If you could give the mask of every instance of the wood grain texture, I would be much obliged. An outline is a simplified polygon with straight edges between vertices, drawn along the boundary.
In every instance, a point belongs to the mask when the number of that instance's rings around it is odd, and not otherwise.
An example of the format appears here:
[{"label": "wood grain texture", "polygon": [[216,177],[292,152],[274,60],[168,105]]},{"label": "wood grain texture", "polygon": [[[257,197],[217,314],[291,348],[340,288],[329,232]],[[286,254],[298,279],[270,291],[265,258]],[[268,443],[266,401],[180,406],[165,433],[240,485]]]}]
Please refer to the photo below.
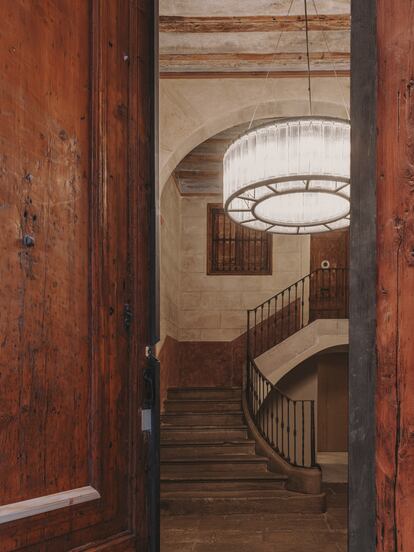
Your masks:
[{"label": "wood grain texture", "polygon": [[[262,32],[287,31],[305,31],[305,18],[302,14],[293,16],[222,16],[200,17],[170,16],[160,16],[160,32],[188,33],[241,32]],[[309,30],[316,31],[337,31],[350,29],[350,18],[349,14],[340,14],[336,15],[309,15]]]},{"label": "wood grain texture", "polygon": [[87,486],[81,488],[48,495],[38,498],[23,501],[4,506],[0,506],[0,524],[16,520],[34,516],[39,514],[85,502],[101,498],[99,494],[92,486]]},{"label": "wood grain texture", "polygon": [[330,268],[345,268],[349,266],[349,230],[334,231],[320,234],[311,235],[310,242],[311,242],[310,251],[310,270],[311,272],[320,268],[323,260],[328,260],[330,264]]},{"label": "wood grain texture", "polygon": [[[203,71],[160,71],[160,79],[225,79],[252,78],[263,79],[272,78],[308,78],[308,71],[303,70],[277,71],[250,71],[246,70],[220,71]],[[337,77],[339,78],[350,77],[350,70],[311,70],[311,78],[328,78]]]},{"label": "wood grain texture", "polygon": [[[164,53],[159,56],[161,67],[169,65],[185,65],[193,63],[224,64],[242,62],[269,63],[275,62],[306,61],[307,56],[306,52],[285,52],[263,53],[243,53],[223,52],[221,53]],[[322,51],[320,52],[310,52],[310,59],[314,61],[349,62],[350,58],[349,52],[332,52]]]},{"label": "wood grain texture", "polygon": [[[1,5],[3,28],[0,62],[2,66],[0,136],[3,155],[0,217],[2,221],[1,251],[3,256],[0,324],[2,348],[0,359],[1,469],[5,484],[0,487],[0,505],[92,485],[102,498],[5,524],[0,529],[0,551],[50,552],[72,550],[148,551],[146,508],[146,443],[140,431],[139,409],[142,401],[142,372],[146,364],[143,346],[148,343],[149,289],[148,211],[152,187],[153,143],[152,117],[153,41],[153,2],[144,0],[33,2],[18,1]],[[132,306],[133,320],[128,332],[124,324],[124,304]],[[22,247],[23,234],[34,236],[34,247]]]},{"label": "wood grain texture", "polygon": [[318,383],[318,452],[343,452],[348,451],[348,359],[346,354],[340,353],[327,353],[317,357]]},{"label": "wood grain texture", "polygon": [[[390,3],[379,0],[377,6],[378,83],[377,134],[377,226],[378,230],[377,249],[378,271],[377,306],[377,345],[378,357],[377,392],[377,552],[398,552],[412,549],[414,538],[414,519],[412,513],[414,498],[414,399],[414,375],[413,366],[414,350],[413,327],[414,297],[414,207],[413,198],[414,174],[413,162],[414,150],[414,9],[412,4],[400,0]],[[399,29],[397,34],[390,29]]]},{"label": "wood grain texture", "polygon": [[[310,320],[316,320],[320,318],[337,318],[348,317],[349,290],[349,279],[347,271],[330,272],[325,273],[320,271],[311,281],[310,288]],[[320,234],[311,235],[310,258],[310,272],[322,268],[321,263],[326,260],[330,263],[330,269],[349,267],[349,229],[337,231],[333,231]]]},{"label": "wood grain texture", "polygon": [[[272,70],[276,68],[280,70],[306,69],[307,57],[306,52],[285,52],[263,53],[233,53],[223,52],[221,53],[164,53],[159,55],[161,72],[185,70],[190,71],[214,71],[224,70],[255,71],[263,69]],[[311,68],[314,70],[319,69],[349,69],[350,53],[338,51],[315,51],[310,53]]]},{"label": "wood grain texture", "polygon": [[[0,501],[2,505],[88,485],[88,442],[87,401],[89,393],[88,294],[88,249],[89,95],[88,90],[89,68],[83,61],[89,54],[88,41],[89,19],[88,6],[85,2],[73,13],[70,2],[63,1],[60,5],[50,4],[47,11],[40,9],[36,17],[29,16],[26,2],[6,3],[2,4],[3,35],[2,72],[2,110],[0,123],[2,160],[1,210],[1,310],[0,333],[2,337],[0,417],[2,421],[0,466],[3,482]],[[22,242],[24,234],[34,237],[34,247],[25,247]],[[31,33],[22,24],[29,17]],[[48,25],[49,18],[55,19],[56,25]],[[51,69],[65,66],[65,72]],[[40,38],[34,42],[28,34]]]},{"label": "wood grain texture", "polygon": [[236,224],[225,213],[222,203],[208,203],[207,208],[207,241],[206,245],[207,255],[207,275],[267,275],[272,274],[272,266],[273,252],[272,248],[273,238],[271,234],[267,234]]}]

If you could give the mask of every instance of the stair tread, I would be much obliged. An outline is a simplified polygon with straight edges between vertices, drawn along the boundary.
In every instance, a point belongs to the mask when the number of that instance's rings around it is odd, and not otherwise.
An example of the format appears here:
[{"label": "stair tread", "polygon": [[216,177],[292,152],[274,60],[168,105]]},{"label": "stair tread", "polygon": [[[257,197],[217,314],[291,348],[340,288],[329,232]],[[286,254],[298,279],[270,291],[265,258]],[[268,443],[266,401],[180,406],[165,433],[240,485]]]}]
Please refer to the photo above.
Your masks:
[{"label": "stair tread", "polygon": [[217,472],[197,474],[174,474],[166,476],[161,472],[161,481],[187,481],[196,482],[209,481],[207,482],[216,481],[230,481],[234,482],[243,481],[261,481],[265,480],[274,481],[285,481],[289,478],[286,475],[273,472],[253,473],[241,473],[235,474],[223,472],[224,473]]},{"label": "stair tread", "polygon": [[325,493],[307,495],[303,493],[296,492],[283,489],[264,489],[252,490],[246,489],[242,491],[226,489],[222,490],[206,490],[202,489],[198,490],[184,490],[177,491],[171,490],[161,490],[161,498],[228,498],[232,498],[233,497],[238,499],[251,498],[262,498],[303,499],[304,497],[315,498],[323,498]]},{"label": "stair tread", "polygon": [[218,386],[216,387],[171,387],[167,390],[172,391],[182,391],[186,392],[197,391],[214,391],[221,390],[219,391],[240,390],[241,392],[241,386],[236,386],[222,387]]},{"label": "stair tread", "polygon": [[254,463],[268,463],[268,458],[252,455],[244,454],[235,454],[233,455],[223,455],[211,457],[207,457],[189,458],[188,457],[164,460],[160,463],[165,464],[172,463],[176,464],[183,463],[215,463],[219,464],[224,463],[241,463],[245,462]]},{"label": "stair tread", "polygon": [[232,399],[216,398],[199,398],[195,399],[183,398],[175,398],[171,399],[166,399],[165,403],[166,402],[168,403],[175,402],[181,403],[190,402],[198,402],[215,403],[219,402],[226,403],[241,403],[241,399],[236,398]]},{"label": "stair tread", "polygon": [[247,426],[245,425],[231,425],[227,426],[209,425],[194,425],[186,426],[182,425],[178,426],[166,426],[161,428],[162,431],[167,430],[175,430],[173,431],[182,430],[189,431],[193,430],[195,431],[210,430],[208,431],[215,430],[220,430],[224,431],[233,430],[247,430]]},{"label": "stair tread", "polygon": [[244,440],[231,440],[225,441],[221,440],[211,441],[205,442],[207,441],[161,441],[160,446],[163,447],[180,447],[187,448],[204,447],[225,446],[250,445],[255,445],[255,440],[246,439]]},{"label": "stair tread", "polygon": [[167,412],[162,414],[161,418],[166,418],[180,416],[186,416],[190,417],[195,415],[198,416],[200,415],[205,416],[213,416],[217,415],[228,416],[239,416],[243,414],[242,410],[233,412],[221,411],[210,411],[206,412],[194,411],[189,411]]}]

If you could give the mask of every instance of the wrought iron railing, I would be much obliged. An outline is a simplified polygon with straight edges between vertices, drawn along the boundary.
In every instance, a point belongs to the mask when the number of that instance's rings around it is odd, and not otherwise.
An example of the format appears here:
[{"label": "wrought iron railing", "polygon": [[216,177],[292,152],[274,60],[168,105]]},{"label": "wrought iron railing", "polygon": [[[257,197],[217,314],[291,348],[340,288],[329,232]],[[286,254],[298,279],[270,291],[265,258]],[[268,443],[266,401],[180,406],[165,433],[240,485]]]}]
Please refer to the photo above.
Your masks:
[{"label": "wrought iron railing", "polygon": [[315,405],[313,400],[292,400],[261,373],[255,361],[257,357],[317,319],[348,318],[348,269],[344,268],[317,269],[247,313],[247,360],[246,393],[248,407],[253,420],[262,436],[275,451],[292,465],[310,468],[316,466],[315,417]]}]

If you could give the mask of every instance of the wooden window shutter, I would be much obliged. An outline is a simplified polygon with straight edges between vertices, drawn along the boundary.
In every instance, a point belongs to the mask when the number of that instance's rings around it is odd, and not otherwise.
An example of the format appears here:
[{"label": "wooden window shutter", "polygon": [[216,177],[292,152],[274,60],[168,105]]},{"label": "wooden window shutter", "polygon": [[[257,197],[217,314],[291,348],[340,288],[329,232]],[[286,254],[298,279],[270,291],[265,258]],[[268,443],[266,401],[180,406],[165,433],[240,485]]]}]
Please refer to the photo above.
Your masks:
[{"label": "wooden window shutter", "polygon": [[253,230],[235,223],[228,217],[220,204],[208,204],[208,215],[207,241],[208,259],[207,274],[212,275],[272,275],[272,236],[263,232]]}]

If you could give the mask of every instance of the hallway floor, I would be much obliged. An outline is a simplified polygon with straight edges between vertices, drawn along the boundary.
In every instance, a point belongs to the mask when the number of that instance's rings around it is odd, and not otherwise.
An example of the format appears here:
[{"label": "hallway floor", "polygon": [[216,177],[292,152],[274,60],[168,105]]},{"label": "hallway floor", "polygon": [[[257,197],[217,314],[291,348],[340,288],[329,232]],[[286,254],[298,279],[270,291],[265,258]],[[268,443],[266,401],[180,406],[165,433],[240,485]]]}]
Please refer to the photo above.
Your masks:
[{"label": "hallway floor", "polygon": [[161,524],[161,552],[347,552],[347,485],[337,484],[330,484],[325,487],[328,500],[328,510],[326,514],[316,515],[283,514],[279,515],[271,514],[245,515],[163,516]]}]

